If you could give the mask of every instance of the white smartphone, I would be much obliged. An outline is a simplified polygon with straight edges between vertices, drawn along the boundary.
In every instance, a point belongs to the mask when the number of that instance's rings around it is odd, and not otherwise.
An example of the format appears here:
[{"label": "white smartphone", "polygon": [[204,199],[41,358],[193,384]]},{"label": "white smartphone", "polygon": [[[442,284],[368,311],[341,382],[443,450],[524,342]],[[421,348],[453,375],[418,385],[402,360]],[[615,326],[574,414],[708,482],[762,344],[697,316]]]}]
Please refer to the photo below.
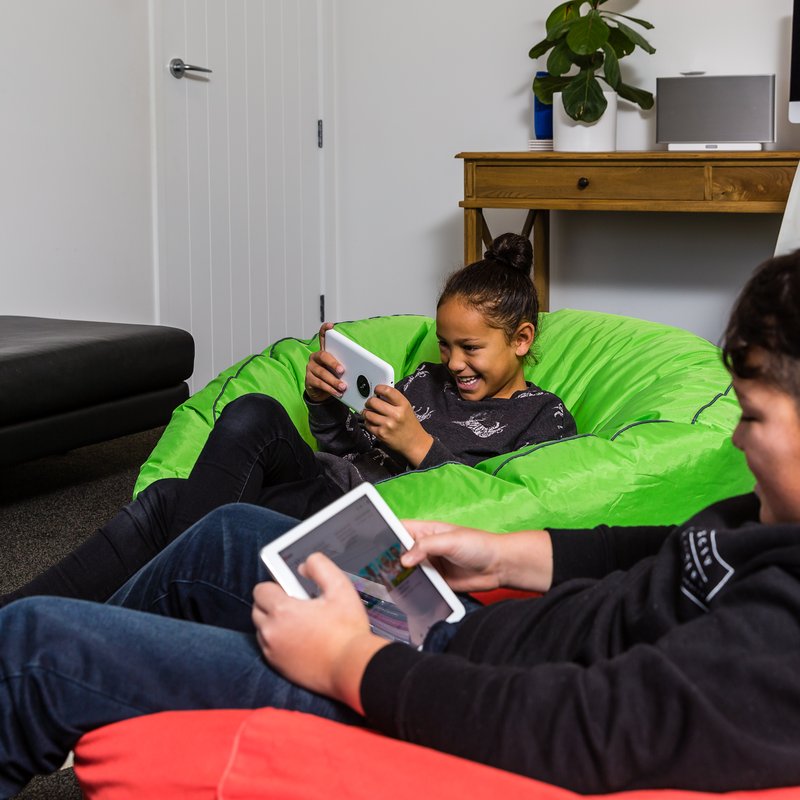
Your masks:
[{"label": "white smartphone", "polygon": [[376,385],[382,384],[390,386],[394,386],[394,371],[391,365],[334,329],[325,332],[325,350],[333,355],[343,366],[345,371],[342,377],[348,388],[339,399],[356,412],[362,412],[366,402],[373,393]]},{"label": "white smartphone", "polygon": [[413,539],[372,485],[365,482],[261,549],[260,557],[274,578],[290,596],[305,599],[319,594],[317,586],[298,572],[299,566],[314,552],[323,552],[345,572],[356,588],[365,606],[373,632],[385,638],[420,648],[430,627],[439,620],[456,621],[464,616],[464,606],[437,571],[426,562],[411,569],[404,568],[399,560],[402,553],[413,545]]}]

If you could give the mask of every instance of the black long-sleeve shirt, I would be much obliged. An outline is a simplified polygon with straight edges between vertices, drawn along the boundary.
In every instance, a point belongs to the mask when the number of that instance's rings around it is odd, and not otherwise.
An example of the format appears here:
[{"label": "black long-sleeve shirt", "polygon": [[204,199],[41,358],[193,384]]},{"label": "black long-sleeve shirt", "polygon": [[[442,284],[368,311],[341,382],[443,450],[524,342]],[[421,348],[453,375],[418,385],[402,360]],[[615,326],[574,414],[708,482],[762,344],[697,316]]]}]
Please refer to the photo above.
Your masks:
[{"label": "black long-sleeve shirt", "polygon": [[[540,442],[564,438],[576,434],[574,419],[558,397],[532,384],[508,398],[488,398],[477,401],[461,399],[451,374],[443,364],[423,363],[414,372],[399,382],[396,387],[410,403],[423,429],[434,438],[434,442],[419,467],[425,469],[447,462],[458,462],[473,466],[482,460]],[[412,468],[403,456],[380,442],[367,431],[360,416],[335,399],[313,404],[306,397],[310,428],[320,447],[317,457],[332,480],[342,488],[348,489],[364,481],[377,482]]]},{"label": "black long-sleeve shirt", "polygon": [[369,724],[391,735],[587,793],[649,787],[670,787],[717,791],[800,784],[800,525],[758,525],[756,498],[747,495],[711,507],[677,528],[601,528],[594,531],[551,531],[554,553],[554,587],[541,599],[507,601],[474,612],[462,621],[445,654],[429,654],[395,643],[380,650],[368,664],[360,693]]}]

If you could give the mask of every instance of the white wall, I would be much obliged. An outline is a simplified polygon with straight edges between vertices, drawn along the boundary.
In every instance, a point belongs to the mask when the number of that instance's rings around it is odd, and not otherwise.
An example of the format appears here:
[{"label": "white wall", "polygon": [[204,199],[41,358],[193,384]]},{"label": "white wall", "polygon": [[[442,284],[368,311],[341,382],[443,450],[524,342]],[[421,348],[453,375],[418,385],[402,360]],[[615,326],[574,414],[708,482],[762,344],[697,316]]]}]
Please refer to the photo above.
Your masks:
[{"label": "white wall", "polygon": [[[403,3],[366,0],[337,0],[337,114],[340,317],[351,318],[380,313],[431,312],[443,276],[462,260],[462,164],[452,157],[459,151],[524,150],[531,135],[531,80],[535,66],[527,57],[529,47],[543,37],[544,21],[555,0],[407,0]],[[580,307],[629,314],[683,326],[716,341],[733,297],[753,267],[772,253],[780,222],[778,216],[581,213],[553,214],[551,308]],[[655,78],[694,68],[720,74],[776,72],[779,123],[777,149],[800,149],[800,128],[785,121],[788,86],[790,0],[751,3],[740,0],[616,0],[614,8],[648,20],[656,26],[647,36],[658,51],[651,57],[639,51],[622,63],[625,81],[655,91]],[[618,149],[655,149],[655,115],[630,107],[620,112]],[[487,212],[493,234],[521,226],[523,213]]]},{"label": "white wall", "polygon": [[[338,318],[397,312],[431,312],[443,276],[462,260],[462,163],[453,157],[459,150],[523,150],[530,135],[532,65],[526,52],[542,35],[544,19],[556,0],[404,0],[329,0],[334,4],[336,49],[331,76],[335,117],[328,121],[337,183],[334,211],[338,246],[332,275],[338,269]],[[153,272],[148,27],[148,4],[142,0],[3,0],[0,13],[0,313],[44,315],[147,322],[158,320]],[[779,224],[778,217],[753,215],[571,214],[554,215],[552,305],[604,309],[672,322],[716,339],[733,295],[756,262],[771,254]],[[780,149],[800,149],[800,127],[785,122],[791,0],[771,0],[758,4],[735,0],[613,0],[614,6],[654,22],[655,57],[639,53],[622,63],[629,81],[655,90],[655,77],[697,67],[715,73],[777,72]],[[620,114],[619,148],[655,148],[653,115],[630,108]],[[521,225],[522,213],[488,214],[494,233]]]},{"label": "white wall", "polygon": [[147,3],[140,0],[3,0],[0,15],[0,314],[31,315],[145,322],[155,321],[151,210],[149,70]]}]

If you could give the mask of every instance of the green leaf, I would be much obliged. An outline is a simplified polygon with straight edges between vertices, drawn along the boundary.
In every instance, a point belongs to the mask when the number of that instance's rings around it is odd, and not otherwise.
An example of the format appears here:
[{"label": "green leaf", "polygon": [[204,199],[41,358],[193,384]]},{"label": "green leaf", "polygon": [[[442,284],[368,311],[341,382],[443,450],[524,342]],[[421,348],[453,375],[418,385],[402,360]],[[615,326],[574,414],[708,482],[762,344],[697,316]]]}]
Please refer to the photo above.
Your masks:
[{"label": "green leaf", "polygon": [[554,42],[547,39],[544,39],[532,47],[529,52],[529,56],[532,60],[538,58],[546,53],[550,48],[554,46]]},{"label": "green leaf", "polygon": [[605,15],[611,15],[615,17],[621,17],[639,25],[649,30],[653,29],[654,25],[644,20],[636,18],[611,10],[607,10],[602,13]]},{"label": "green leaf", "polygon": [[570,48],[579,55],[588,55],[600,49],[608,40],[610,28],[597,10],[590,10],[587,14],[572,24],[567,34],[566,41]]},{"label": "green leaf", "polygon": [[[619,60],[631,54],[639,47],[649,54],[657,52],[650,44],[631,24],[649,30],[654,27],[650,22],[604,8],[608,0],[567,0],[558,4],[546,19],[547,37],[533,46],[529,52],[530,58],[539,58],[549,53],[547,60],[548,77],[534,80],[533,91],[542,102],[552,102],[552,94],[557,91],[563,92],[565,109],[572,119],[594,123],[602,114],[607,106],[598,78],[617,91],[620,97],[648,110],[655,103],[652,93],[623,83]],[[569,74],[577,66],[578,74]]]},{"label": "green leaf", "polygon": [[581,18],[579,11],[581,3],[577,0],[568,0],[555,8],[550,14],[546,21],[546,27],[547,39],[554,41],[564,34],[575,21]]},{"label": "green leaf", "polygon": [[616,89],[621,80],[619,61],[613,48],[610,44],[606,43],[603,47],[605,58],[603,66],[604,79],[612,88]]},{"label": "green leaf", "polygon": [[601,68],[603,61],[603,56],[602,51],[595,52],[588,56],[578,55],[571,51],[567,45],[567,49],[570,54],[570,59],[580,70],[591,69],[595,70]]},{"label": "green leaf", "polygon": [[655,53],[656,51],[639,33],[620,22],[617,22],[617,26],[619,31],[630,40],[647,52],[651,54]]},{"label": "green leaf", "polygon": [[618,59],[622,58],[632,53],[635,49],[636,45],[616,28],[612,26],[610,30],[609,38],[608,42],[613,48]]},{"label": "green leaf", "polygon": [[548,75],[549,76],[536,77],[533,83],[533,90],[537,98],[542,102],[546,104],[552,104],[553,93],[562,90],[571,83],[572,78],[557,77]]},{"label": "green leaf", "polygon": [[559,76],[569,72],[573,65],[572,55],[571,51],[564,41],[560,41],[554,48],[547,60],[547,72],[554,76]]},{"label": "green leaf", "polygon": [[565,111],[572,119],[589,123],[597,121],[602,115],[607,107],[607,103],[600,86],[592,71],[587,70],[574,77],[568,86],[563,89],[562,97]]},{"label": "green leaf", "polygon": [[620,82],[616,89],[619,96],[636,104],[645,110],[652,108],[654,104],[654,97],[652,93],[646,91]]}]

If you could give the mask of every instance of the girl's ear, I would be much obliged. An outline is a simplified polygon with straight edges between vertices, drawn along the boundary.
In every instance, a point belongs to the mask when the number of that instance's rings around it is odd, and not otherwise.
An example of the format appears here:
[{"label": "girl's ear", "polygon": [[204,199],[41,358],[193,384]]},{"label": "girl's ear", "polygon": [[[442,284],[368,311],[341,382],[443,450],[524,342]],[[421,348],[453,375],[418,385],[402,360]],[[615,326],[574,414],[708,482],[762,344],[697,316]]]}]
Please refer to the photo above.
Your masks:
[{"label": "girl's ear", "polygon": [[529,351],[533,343],[535,336],[535,326],[530,322],[524,322],[518,328],[513,338],[513,343],[515,350],[515,354],[519,357],[524,357]]}]

